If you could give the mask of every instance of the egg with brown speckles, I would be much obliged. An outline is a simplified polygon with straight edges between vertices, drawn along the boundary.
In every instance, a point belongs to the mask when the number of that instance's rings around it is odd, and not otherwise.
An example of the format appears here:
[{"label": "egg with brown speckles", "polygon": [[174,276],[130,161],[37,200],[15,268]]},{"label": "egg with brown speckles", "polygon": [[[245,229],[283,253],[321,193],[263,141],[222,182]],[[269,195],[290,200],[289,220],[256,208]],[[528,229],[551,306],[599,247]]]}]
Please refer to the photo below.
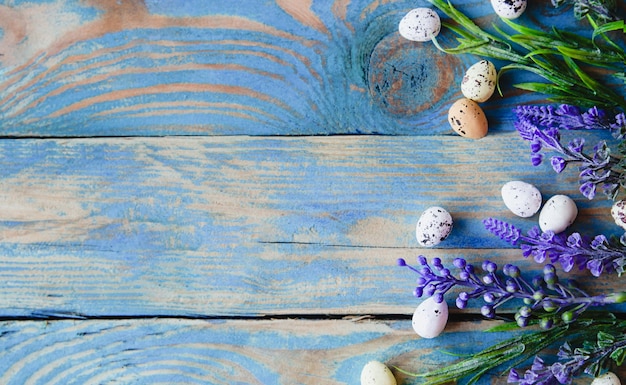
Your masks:
[{"label": "egg with brown speckles", "polygon": [[426,247],[432,247],[437,245],[448,237],[453,227],[453,219],[449,212],[442,207],[434,206],[426,209],[419,218],[416,227],[416,237],[419,244]]},{"label": "egg with brown speckles", "polygon": [[415,310],[412,319],[412,327],[417,334],[423,338],[434,338],[440,335],[444,330],[447,324],[449,311],[447,303],[444,301],[438,303],[433,296],[422,302]]},{"label": "egg with brown speckles", "polygon": [[521,16],[525,10],[527,5],[527,0],[491,0],[491,4],[494,10],[497,15],[503,18],[510,19],[515,19]]},{"label": "egg with brown speckles", "polygon": [[393,374],[387,366],[381,362],[373,360],[368,362],[363,368],[361,374],[361,385],[397,385],[397,382]]},{"label": "egg with brown speckles", "polygon": [[611,209],[611,214],[616,224],[625,230],[626,230],[626,200],[621,200],[615,203],[614,203]]},{"label": "egg with brown speckles", "polygon": [[615,373],[611,372],[608,372],[592,380],[591,385],[621,385],[621,382],[619,378]]},{"label": "egg with brown speckles", "polygon": [[441,27],[441,22],[437,13],[433,9],[422,7],[411,10],[400,21],[398,28],[400,35],[406,39],[413,41],[424,42],[428,41],[439,34]]},{"label": "egg with brown speckles", "polygon": [[487,135],[488,129],[488,121],[483,111],[477,103],[467,98],[462,98],[453,103],[449,109],[448,114],[448,121],[453,130],[463,137],[474,139],[479,139]]},{"label": "egg with brown speckles", "polygon": [[465,97],[479,103],[487,101],[495,91],[497,79],[497,72],[495,66],[489,60],[481,60],[468,68],[461,82],[461,91]]},{"label": "egg with brown speckles", "polygon": [[573,200],[567,196],[558,194],[552,197],[546,202],[541,210],[539,217],[539,226],[543,232],[551,231],[557,234],[562,232],[574,222],[577,216],[578,212],[577,206]]},{"label": "egg with brown speckles", "polygon": [[534,185],[521,181],[510,181],[503,185],[501,189],[501,195],[505,205],[511,212],[520,217],[527,218],[531,217],[540,210],[542,202],[542,196],[539,190]]}]

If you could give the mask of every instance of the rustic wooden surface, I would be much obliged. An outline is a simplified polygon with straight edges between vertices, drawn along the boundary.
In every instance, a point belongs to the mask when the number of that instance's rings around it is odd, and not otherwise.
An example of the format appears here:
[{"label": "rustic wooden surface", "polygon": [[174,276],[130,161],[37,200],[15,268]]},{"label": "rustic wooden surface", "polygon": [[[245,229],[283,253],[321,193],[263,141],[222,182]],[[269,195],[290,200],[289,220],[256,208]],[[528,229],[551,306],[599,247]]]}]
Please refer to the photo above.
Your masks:
[{"label": "rustic wooden surface", "polygon": [[[430,44],[405,41],[396,31],[401,16],[424,1],[189,1],[44,0],[3,2],[0,6],[0,240],[0,384],[358,384],[361,367],[372,358],[413,371],[424,371],[455,359],[442,351],[466,354],[506,336],[482,332],[494,323],[479,321],[477,304],[453,313],[453,320],[441,338],[422,340],[411,331],[410,317],[419,300],[411,296],[414,276],[394,264],[398,257],[414,260],[419,253],[449,261],[458,256],[479,262],[486,258],[536,269],[520,252],[484,231],[481,221],[488,217],[506,219],[527,230],[537,222],[513,218],[500,199],[500,185],[517,178],[535,184],[546,197],[559,193],[573,196],[581,211],[572,231],[620,235],[609,214],[610,202],[600,197],[590,202],[578,193],[575,169],[557,175],[546,165],[531,167],[528,148],[514,131],[511,109],[517,104],[542,101],[542,96],[515,91],[510,85],[524,76],[510,73],[503,78],[503,94],[483,104],[490,123],[490,135],[476,142],[454,135],[444,119],[450,102],[460,96],[460,78],[477,57],[443,55]],[[454,215],[455,231],[435,249],[419,249],[413,231],[420,212],[432,205],[444,206]],[[576,28],[567,9],[556,11],[543,1],[531,4],[520,22]],[[484,26],[496,21],[487,0],[454,2]],[[593,279],[577,274],[592,293],[626,288],[613,278]],[[587,142],[610,138],[606,133],[585,132]],[[504,383],[506,379],[492,372],[482,382]],[[414,384],[414,380],[396,372],[400,384]]]}]

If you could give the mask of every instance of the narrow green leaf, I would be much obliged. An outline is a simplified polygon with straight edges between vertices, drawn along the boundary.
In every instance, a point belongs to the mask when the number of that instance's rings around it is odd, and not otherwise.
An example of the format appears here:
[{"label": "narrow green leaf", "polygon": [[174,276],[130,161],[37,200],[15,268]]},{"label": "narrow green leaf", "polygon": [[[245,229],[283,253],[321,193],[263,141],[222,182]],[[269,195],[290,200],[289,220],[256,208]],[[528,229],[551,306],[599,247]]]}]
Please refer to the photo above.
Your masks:
[{"label": "narrow green leaf", "polygon": [[597,343],[598,347],[603,348],[610,347],[614,344],[615,340],[614,336],[611,334],[607,333],[603,331],[599,331],[597,335]]},{"label": "narrow green leaf", "polygon": [[610,354],[610,358],[614,361],[617,366],[621,366],[623,363],[626,357],[626,348],[622,347],[615,350]]},{"label": "narrow green leaf", "polygon": [[568,67],[573,70],[582,82],[591,90],[595,92],[597,89],[603,87],[599,83],[592,78],[586,73],[569,57],[565,56],[563,58]]},{"label": "narrow green leaf", "polygon": [[520,328],[517,324],[516,322],[507,322],[500,324],[485,330],[487,332],[502,332],[506,331],[519,330]]},{"label": "narrow green leaf", "polygon": [[619,51],[624,52],[622,48],[617,44],[610,39],[606,34],[607,32],[617,31],[621,30],[626,35],[626,28],[624,20],[622,20],[606,23],[600,26],[591,20],[592,25],[594,29],[592,36],[592,40],[595,45],[595,41],[598,36],[602,36],[607,43],[615,49]]},{"label": "narrow green leaf", "polygon": [[536,40],[552,40],[550,35],[544,32],[520,25],[508,19],[502,18],[501,20],[511,28],[517,32],[526,35],[534,37]]},{"label": "narrow green leaf", "polygon": [[582,61],[586,63],[609,68],[616,68],[608,64],[620,63],[623,62],[624,58],[612,52],[602,52],[598,50],[591,51],[584,49],[579,49],[562,46],[557,47],[558,52],[570,58]]}]

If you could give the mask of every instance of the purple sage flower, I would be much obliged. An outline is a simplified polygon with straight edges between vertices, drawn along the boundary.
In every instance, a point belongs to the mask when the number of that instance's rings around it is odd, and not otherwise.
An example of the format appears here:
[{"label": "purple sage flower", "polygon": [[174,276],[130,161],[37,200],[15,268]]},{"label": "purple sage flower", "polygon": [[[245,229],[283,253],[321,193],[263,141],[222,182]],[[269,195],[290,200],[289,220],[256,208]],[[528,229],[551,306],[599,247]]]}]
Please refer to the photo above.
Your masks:
[{"label": "purple sage flower", "polygon": [[465,308],[470,300],[481,298],[483,302],[480,313],[487,318],[494,318],[498,307],[505,303],[516,299],[522,301],[523,305],[519,307],[515,315],[515,320],[520,327],[525,327],[535,318],[543,328],[549,328],[558,322],[571,323],[590,307],[599,306],[626,301],[626,293],[616,293],[609,295],[590,296],[573,283],[560,283],[553,265],[544,266],[543,275],[538,275],[530,282],[524,279],[518,266],[507,264],[500,271],[495,263],[487,260],[483,261],[480,271],[464,259],[458,258],[453,261],[453,265],[458,271],[458,275],[453,275],[450,269],[444,266],[440,258],[433,258],[430,264],[424,256],[419,256],[417,259],[418,267],[409,266],[404,259],[398,259],[398,265],[405,267],[418,274],[414,295],[418,297],[426,296],[431,297],[440,302],[444,300],[444,295],[454,288],[460,290],[455,301],[458,308]]},{"label": "purple sage flower", "polygon": [[609,129],[612,133],[619,130],[619,128],[626,128],[623,121],[619,115],[611,119],[606,111],[595,107],[583,112],[577,107],[571,105],[563,104],[557,107],[549,105],[548,106],[534,105],[521,105],[516,107],[514,111],[517,116],[518,120],[525,120],[535,125],[551,128],[554,127],[566,130],[593,129]]},{"label": "purple sage flower", "polygon": [[559,263],[564,271],[568,272],[577,266],[580,270],[588,269],[596,278],[605,272],[615,272],[621,275],[626,269],[626,246],[617,238],[608,239],[603,235],[598,235],[590,239],[582,236],[576,232],[569,235],[565,233],[555,234],[551,231],[543,233],[536,225],[524,236],[521,230],[510,224],[494,218],[488,218],[482,222],[487,230],[514,246],[519,245],[524,257],[532,257],[537,263],[544,263],[547,258],[553,264]]},{"label": "purple sage flower", "polygon": [[558,360],[551,364],[547,364],[544,360],[536,356],[530,368],[525,371],[523,375],[517,370],[513,369],[509,372],[508,383],[524,385],[552,385],[571,384],[574,378],[584,373],[596,377],[602,372],[602,363],[608,360],[617,358],[614,352],[619,352],[626,348],[626,338],[619,329],[617,336],[606,333],[599,333],[595,344],[586,343],[580,348],[572,348],[569,342],[565,342],[559,349],[557,356]]},{"label": "purple sage flower", "polygon": [[550,158],[551,165],[556,172],[560,173],[571,163],[579,164],[580,188],[581,193],[589,199],[594,199],[598,186],[613,200],[618,192],[620,185],[626,182],[626,174],[621,165],[621,158],[611,155],[610,149],[604,141],[599,142],[594,148],[591,154],[583,152],[584,140],[579,138],[573,140],[566,145],[561,144],[559,129],[609,129],[615,137],[622,138],[626,132],[626,118],[623,113],[616,115],[613,120],[609,119],[604,111],[593,108],[582,114],[576,106],[562,105],[557,108],[542,106],[519,106],[515,109],[518,119],[515,126],[521,137],[530,142],[532,164],[536,166],[542,163],[543,157],[542,150],[560,153]]}]

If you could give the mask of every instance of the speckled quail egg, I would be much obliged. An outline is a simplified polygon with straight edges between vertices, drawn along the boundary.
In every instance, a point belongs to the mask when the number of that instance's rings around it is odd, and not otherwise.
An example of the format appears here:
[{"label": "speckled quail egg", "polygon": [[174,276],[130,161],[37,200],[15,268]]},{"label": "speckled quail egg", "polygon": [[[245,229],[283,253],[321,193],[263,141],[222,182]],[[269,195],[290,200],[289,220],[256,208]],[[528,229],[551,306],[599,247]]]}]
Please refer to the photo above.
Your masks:
[{"label": "speckled quail egg", "polygon": [[361,385],[397,385],[396,379],[390,369],[386,365],[381,362],[373,360],[367,363],[363,368],[361,372]]},{"label": "speckled quail egg", "polygon": [[453,227],[453,220],[448,211],[441,207],[434,206],[429,208],[424,211],[418,220],[416,227],[416,237],[419,244],[423,246],[430,247],[435,246],[448,237]]},{"label": "speckled quail egg", "polygon": [[574,201],[566,195],[556,195],[547,200],[539,215],[539,226],[543,232],[552,231],[556,233],[562,232],[574,222],[578,213],[577,207]]},{"label": "speckled quail egg", "polygon": [[525,10],[527,5],[527,0],[491,0],[491,4],[494,10],[497,15],[503,18],[510,19],[515,19],[521,16]]},{"label": "speckled quail egg", "polygon": [[608,372],[592,380],[591,385],[621,385],[621,381],[620,380],[615,373],[611,372]]},{"label": "speckled quail egg", "polygon": [[400,35],[406,39],[413,41],[424,42],[428,41],[439,34],[441,27],[441,22],[437,13],[433,9],[421,7],[423,8],[416,8],[407,13],[401,20],[398,28]]},{"label": "speckled quail egg", "polygon": [[612,217],[617,225],[626,230],[626,201],[622,200],[614,203],[611,209],[611,213]]},{"label": "speckled quail egg", "polygon": [[479,103],[487,101],[492,95],[496,89],[497,73],[495,66],[489,60],[481,60],[468,68],[462,80],[461,87],[461,91],[465,97]]},{"label": "speckled quail egg", "polygon": [[423,301],[416,309],[412,318],[412,326],[415,332],[422,338],[434,338],[440,335],[443,331],[447,323],[449,312],[448,306],[445,300],[440,303],[437,303],[433,296]]},{"label": "speckled quail egg", "polygon": [[453,130],[463,137],[474,139],[479,139],[487,135],[488,129],[488,121],[483,111],[477,103],[467,98],[461,98],[452,104],[448,112],[448,121]]},{"label": "speckled quail egg", "polygon": [[506,207],[514,214],[520,217],[526,218],[531,217],[539,211],[542,203],[542,197],[540,192],[534,185],[521,181],[510,181],[503,185],[501,189],[501,196]]}]

